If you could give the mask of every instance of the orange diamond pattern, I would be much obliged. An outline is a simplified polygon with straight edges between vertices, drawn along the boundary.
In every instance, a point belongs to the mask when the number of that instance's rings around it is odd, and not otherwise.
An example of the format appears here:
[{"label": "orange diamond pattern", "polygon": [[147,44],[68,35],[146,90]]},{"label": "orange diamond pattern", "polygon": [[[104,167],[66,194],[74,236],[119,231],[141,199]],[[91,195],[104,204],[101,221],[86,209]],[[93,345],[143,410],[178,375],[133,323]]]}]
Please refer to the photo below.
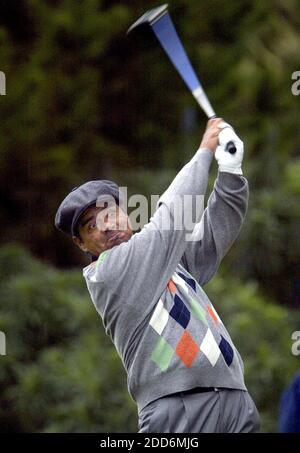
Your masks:
[{"label": "orange diamond pattern", "polygon": [[207,311],[217,326],[218,322],[219,323],[217,318],[212,309],[208,306],[206,307],[207,309]]},{"label": "orange diamond pattern", "polygon": [[199,351],[199,347],[195,342],[191,336],[187,331],[184,331],[184,332],[176,348],[176,353],[187,367],[191,367],[194,360],[196,356]]}]

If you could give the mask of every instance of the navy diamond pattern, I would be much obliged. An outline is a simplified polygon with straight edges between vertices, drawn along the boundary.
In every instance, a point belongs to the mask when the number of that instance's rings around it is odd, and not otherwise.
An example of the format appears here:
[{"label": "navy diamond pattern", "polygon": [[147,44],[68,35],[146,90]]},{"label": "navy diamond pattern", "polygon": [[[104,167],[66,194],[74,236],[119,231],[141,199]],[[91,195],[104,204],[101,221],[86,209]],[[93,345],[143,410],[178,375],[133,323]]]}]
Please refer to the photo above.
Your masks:
[{"label": "navy diamond pattern", "polygon": [[233,356],[234,354],[233,350],[231,346],[223,336],[221,335],[222,340],[221,341],[219,345],[219,347],[227,365],[230,366],[233,360]]},{"label": "navy diamond pattern", "polygon": [[186,277],[185,275],[179,272],[178,271],[178,275],[194,290],[195,293],[196,291],[196,281],[195,283],[194,279]]},{"label": "navy diamond pattern", "polygon": [[170,316],[176,321],[185,329],[187,326],[190,320],[190,312],[184,303],[178,295],[174,295],[174,305],[171,310],[170,312]]}]

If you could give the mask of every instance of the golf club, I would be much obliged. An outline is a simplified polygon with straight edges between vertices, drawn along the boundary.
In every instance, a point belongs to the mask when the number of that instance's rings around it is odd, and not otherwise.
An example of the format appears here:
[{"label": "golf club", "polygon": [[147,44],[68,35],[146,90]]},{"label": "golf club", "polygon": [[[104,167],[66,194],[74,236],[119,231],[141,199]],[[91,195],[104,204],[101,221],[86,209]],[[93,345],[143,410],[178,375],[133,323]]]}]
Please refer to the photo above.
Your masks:
[{"label": "golf club", "polygon": [[[171,61],[188,87],[194,97],[209,119],[218,118],[193,68],[177,33],[171,18],[168,12],[168,4],[163,5],[148,11],[144,14],[128,29],[127,34],[137,27],[146,24],[150,25],[151,28]],[[233,141],[229,141],[224,148],[233,155],[236,151],[236,147]]]}]

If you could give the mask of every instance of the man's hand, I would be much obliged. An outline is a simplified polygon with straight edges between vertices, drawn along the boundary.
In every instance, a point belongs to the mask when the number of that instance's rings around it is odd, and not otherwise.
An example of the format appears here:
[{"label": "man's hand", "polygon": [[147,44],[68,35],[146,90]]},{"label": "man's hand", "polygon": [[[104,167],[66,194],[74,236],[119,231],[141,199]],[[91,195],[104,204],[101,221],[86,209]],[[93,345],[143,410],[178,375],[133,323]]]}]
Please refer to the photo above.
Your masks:
[{"label": "man's hand", "polygon": [[[225,123],[220,127],[224,127],[220,130],[219,137],[219,145],[216,150],[215,155],[215,159],[217,160],[220,172],[227,172],[242,175],[242,170],[241,166],[243,161],[244,147],[243,143],[240,139],[236,134],[233,129],[229,124]],[[233,154],[231,154],[225,149],[226,145],[229,141],[233,142],[236,148],[236,152]]]},{"label": "man's hand", "polygon": [[207,148],[213,152],[214,153],[215,152],[218,145],[219,145],[219,141],[218,137],[221,130],[219,127],[225,121],[221,118],[216,118],[214,119],[210,119],[207,123],[206,129],[201,142],[200,147],[201,148]]},{"label": "man's hand", "polygon": [[[216,118],[208,120],[207,126],[200,145],[200,148],[207,148],[214,153],[219,166],[219,171],[227,172],[242,175],[242,171],[241,166],[243,158],[244,148],[243,142],[240,139],[235,133],[232,127],[221,118]],[[231,140],[235,145],[236,149],[236,153],[232,154],[225,150],[226,144]]]}]

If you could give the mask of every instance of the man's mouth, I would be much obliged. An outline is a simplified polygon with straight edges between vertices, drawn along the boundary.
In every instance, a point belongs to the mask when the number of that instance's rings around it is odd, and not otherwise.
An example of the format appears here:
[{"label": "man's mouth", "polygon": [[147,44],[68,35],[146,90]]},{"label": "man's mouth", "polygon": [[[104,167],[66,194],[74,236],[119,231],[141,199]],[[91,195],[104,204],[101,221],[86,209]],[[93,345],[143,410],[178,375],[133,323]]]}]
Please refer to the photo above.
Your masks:
[{"label": "man's mouth", "polygon": [[114,242],[118,239],[120,238],[120,232],[115,232],[117,233],[113,233],[109,234],[108,239],[108,241],[106,241],[110,244]]}]

